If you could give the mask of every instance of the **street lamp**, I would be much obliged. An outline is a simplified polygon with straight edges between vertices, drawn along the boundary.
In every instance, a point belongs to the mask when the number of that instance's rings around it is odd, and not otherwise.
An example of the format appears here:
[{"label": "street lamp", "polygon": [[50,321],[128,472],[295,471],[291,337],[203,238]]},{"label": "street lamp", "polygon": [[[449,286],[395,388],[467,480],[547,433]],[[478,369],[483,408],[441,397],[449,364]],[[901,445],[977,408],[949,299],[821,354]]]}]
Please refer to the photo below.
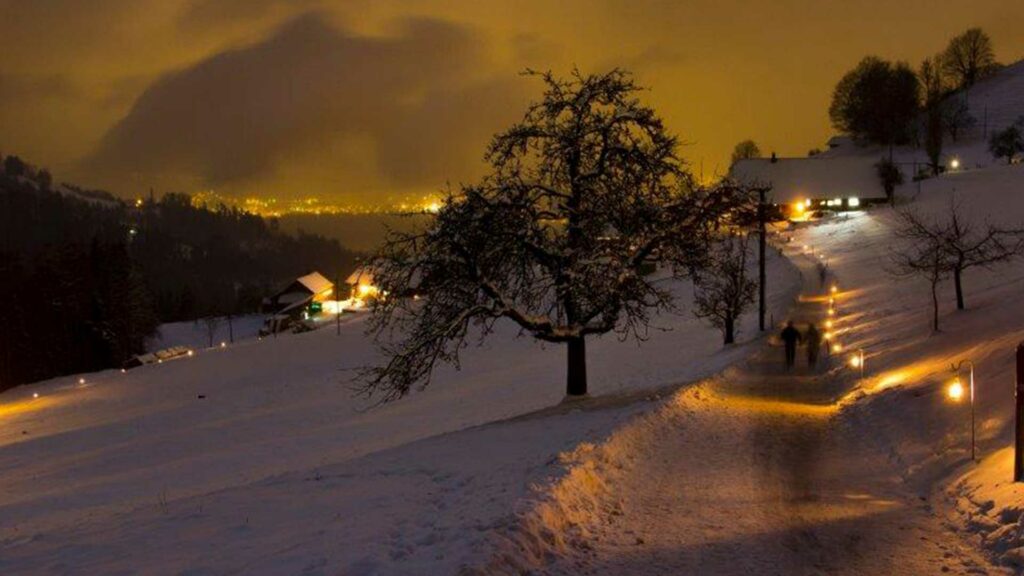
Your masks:
[{"label": "street lamp", "polygon": [[851,367],[859,369],[860,373],[860,378],[863,379],[864,375],[864,371],[865,361],[864,352],[862,348],[858,348],[857,353],[850,358],[850,363]]},{"label": "street lamp", "polygon": [[976,458],[975,406],[974,365],[971,360],[963,360],[951,367],[956,376],[947,389],[947,393],[950,399],[954,401],[959,402],[965,394],[965,390],[959,375],[962,365],[966,362],[969,366],[969,384],[968,389],[971,419],[971,458],[974,462]]}]

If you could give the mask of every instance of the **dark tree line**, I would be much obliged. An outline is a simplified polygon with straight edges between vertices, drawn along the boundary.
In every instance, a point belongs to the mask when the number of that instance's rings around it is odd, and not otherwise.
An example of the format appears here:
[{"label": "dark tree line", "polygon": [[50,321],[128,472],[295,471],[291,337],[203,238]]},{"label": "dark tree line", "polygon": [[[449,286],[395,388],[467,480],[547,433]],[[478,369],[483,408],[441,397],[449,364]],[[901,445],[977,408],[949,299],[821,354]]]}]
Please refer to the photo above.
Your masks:
[{"label": "dark tree line", "polygon": [[7,310],[0,325],[0,389],[57,375],[114,367],[140,351],[161,322],[255,311],[263,297],[282,283],[315,269],[334,278],[351,270],[356,258],[335,241],[308,234],[285,235],[260,217],[222,206],[212,210],[193,206],[188,195],[172,194],[137,205],[120,202],[107,194],[77,191],[71,196],[55,190],[49,173],[8,157],[0,174],[0,296]]},{"label": "dark tree line", "polygon": [[891,162],[893,146],[910,144],[923,147],[927,153],[933,174],[939,174],[944,137],[955,141],[978,122],[969,112],[967,98],[970,88],[980,80],[998,70],[990,38],[981,29],[973,28],[952,39],[942,52],[924,60],[916,72],[903,62],[890,62],[874,56],[865,57],[856,67],[845,74],[834,89],[829,114],[834,127],[859,141],[888,147]]}]

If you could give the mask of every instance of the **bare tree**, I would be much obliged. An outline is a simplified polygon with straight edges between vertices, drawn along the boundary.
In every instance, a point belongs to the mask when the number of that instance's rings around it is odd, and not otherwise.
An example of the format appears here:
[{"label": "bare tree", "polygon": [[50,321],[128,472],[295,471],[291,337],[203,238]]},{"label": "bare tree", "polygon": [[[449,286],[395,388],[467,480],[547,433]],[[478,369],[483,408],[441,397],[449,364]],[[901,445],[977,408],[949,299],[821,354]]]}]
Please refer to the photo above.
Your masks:
[{"label": "bare tree", "polygon": [[[672,294],[644,274],[656,258],[680,277],[702,264],[713,229],[736,204],[751,202],[741,188],[725,185],[712,190],[696,188],[677,155],[678,140],[667,132],[655,112],[636,99],[639,90],[628,73],[616,70],[599,76],[574,73],[568,80],[538,73],[546,87],[542,100],[530,106],[522,121],[494,137],[485,156],[491,171],[481,182],[449,194],[434,219],[421,232],[392,232],[372,263],[378,287],[392,296],[375,301],[369,327],[387,360],[362,372],[362,390],[388,401],[404,396],[414,386],[427,386],[437,361],[458,365],[459,352],[474,335],[482,341],[503,318],[538,340],[567,345],[567,395],[586,394],[585,337],[615,331],[623,338],[643,338],[652,314],[673,308]],[[414,292],[419,298],[400,297]]]},{"label": "bare tree", "polygon": [[941,264],[943,268],[941,277],[953,276],[957,309],[965,310],[965,300],[963,286],[963,276],[967,270],[980,267],[990,267],[1019,256],[1024,248],[1024,235],[1020,231],[1003,229],[986,223],[982,228],[964,216],[961,203],[954,196],[950,201],[947,211],[941,219],[930,219],[909,210],[900,213],[900,227],[896,235],[910,242],[928,266]]},{"label": "bare tree", "polygon": [[205,316],[202,320],[208,339],[208,347],[213,347],[214,338],[221,323],[221,318],[217,316]]},{"label": "bare tree", "polygon": [[958,138],[976,125],[977,121],[975,117],[971,115],[968,107],[965,101],[956,94],[947,98],[942,105],[942,110],[943,124],[946,131],[954,143],[957,142]]},{"label": "bare tree", "polygon": [[980,28],[972,28],[950,40],[949,44],[942,54],[942,58],[945,71],[956,80],[958,88],[968,89],[974,85],[977,81],[997,67],[994,51],[990,37]]},{"label": "bare tree", "polygon": [[904,178],[902,173],[897,164],[890,159],[883,157],[875,166],[876,172],[887,198],[891,206],[895,206],[895,188],[903,184]]},{"label": "bare tree", "polygon": [[951,199],[948,211],[948,223],[944,240],[944,249],[947,253],[954,281],[957,309],[961,310],[965,309],[962,281],[963,274],[969,269],[978,267],[987,268],[1010,260],[1020,255],[1024,246],[1024,236],[1020,232],[1002,229],[986,223],[982,228],[963,216],[960,202],[955,197]]},{"label": "bare tree", "polygon": [[748,276],[747,265],[749,237],[745,234],[726,236],[715,244],[711,250],[707,267],[694,274],[694,314],[697,318],[706,319],[723,333],[724,344],[734,344],[736,333],[736,322],[754,301],[757,282]]},{"label": "bare tree", "polygon": [[920,67],[918,75],[923,90],[924,126],[924,146],[934,176],[939,174],[939,167],[943,144],[943,99],[946,93],[945,80],[942,73],[942,68],[937,58],[924,59]]},{"label": "bare tree", "polygon": [[898,277],[913,276],[919,276],[929,280],[932,306],[932,327],[935,332],[939,332],[939,305],[938,290],[939,286],[948,276],[948,262],[945,254],[936,240],[927,238],[912,238],[904,236],[905,239],[913,240],[891,254],[892,265],[889,269],[890,274]]}]

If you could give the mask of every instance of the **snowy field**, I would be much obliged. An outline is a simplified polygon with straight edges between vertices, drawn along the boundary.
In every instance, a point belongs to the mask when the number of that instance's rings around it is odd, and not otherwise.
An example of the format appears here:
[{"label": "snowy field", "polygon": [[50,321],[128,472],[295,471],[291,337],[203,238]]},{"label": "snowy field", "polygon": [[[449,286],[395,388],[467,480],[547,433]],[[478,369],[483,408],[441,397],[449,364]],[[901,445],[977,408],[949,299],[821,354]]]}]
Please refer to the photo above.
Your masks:
[{"label": "snowy field", "polygon": [[[745,319],[738,346],[722,349],[720,335],[685,312],[658,318],[648,341],[620,343],[614,335],[589,341],[588,366],[594,399],[575,408],[558,406],[564,394],[564,350],[516,337],[510,326],[494,335],[482,349],[467,349],[461,371],[442,369],[431,388],[384,407],[351,393],[352,370],[375,359],[363,331],[364,316],[349,317],[338,336],[332,325],[311,333],[245,341],[158,365],[57,379],[7,391],[0,398],[0,574],[85,574],[145,572],[151,574],[218,574],[229,573],[398,574],[449,573],[488,554],[487,535],[511,518],[520,499],[561,469],[557,455],[583,441],[597,441],[625,419],[650,405],[639,392],[676,385],[711,374],[748,355],[756,332],[753,316]],[[769,264],[771,311],[780,318],[794,297],[798,278],[788,261],[774,255]],[[688,302],[691,288],[681,283],[673,288]]]},{"label": "snowy field", "polygon": [[150,339],[147,343],[147,350],[151,352],[176,346],[182,346],[194,349],[201,349],[218,345],[222,342],[228,343],[232,341],[232,334],[235,341],[251,339],[257,336],[266,316],[262,314],[252,314],[234,317],[229,325],[226,318],[220,318],[213,331],[211,344],[210,331],[204,321],[188,321],[162,324],[157,335]]}]

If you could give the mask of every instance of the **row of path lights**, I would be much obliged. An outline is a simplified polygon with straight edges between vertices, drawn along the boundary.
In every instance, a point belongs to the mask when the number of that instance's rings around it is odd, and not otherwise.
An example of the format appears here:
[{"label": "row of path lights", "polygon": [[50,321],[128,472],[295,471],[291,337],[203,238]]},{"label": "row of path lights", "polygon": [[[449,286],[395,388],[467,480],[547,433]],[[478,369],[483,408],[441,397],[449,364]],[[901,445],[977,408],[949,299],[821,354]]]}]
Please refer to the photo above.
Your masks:
[{"label": "row of path lights", "polygon": [[[976,424],[974,362],[964,358],[950,367],[955,376],[946,389],[947,396],[951,401],[959,403],[966,398],[970,408],[970,427],[971,461],[976,463]],[[842,353],[842,347],[839,342],[834,342],[835,335],[834,330],[838,314],[835,305],[839,290],[837,284],[831,284],[829,291],[829,299],[828,316],[825,322],[826,331],[824,335],[829,349],[832,353]],[[1020,445],[1024,439],[1024,428],[1018,423],[1015,444],[1015,462],[1014,481],[1024,481],[1024,456],[1016,453],[1024,451]],[[859,370],[860,379],[864,379],[864,374],[866,362],[864,348],[858,348],[849,360],[850,367]],[[1018,348],[1018,387],[1024,389],[1024,342]],[[966,387],[961,378],[962,369],[966,363],[968,370],[968,379]],[[1024,412],[1024,405],[1015,410],[1015,422],[1020,418],[1019,412]],[[814,248],[804,245],[804,251],[814,257]],[[824,254],[818,253],[819,258],[824,259]]]},{"label": "row of path lights", "polygon": [[[86,386],[86,379],[80,376],[77,380],[77,388],[83,388]],[[195,356],[195,351],[192,349],[188,349],[184,356],[189,357]],[[222,349],[227,347],[227,342],[221,341],[218,347]],[[36,399],[40,398],[40,392],[34,392],[31,398]],[[124,374],[127,373],[127,368],[120,368],[120,373]],[[163,359],[158,359],[157,364],[163,364]]]}]

